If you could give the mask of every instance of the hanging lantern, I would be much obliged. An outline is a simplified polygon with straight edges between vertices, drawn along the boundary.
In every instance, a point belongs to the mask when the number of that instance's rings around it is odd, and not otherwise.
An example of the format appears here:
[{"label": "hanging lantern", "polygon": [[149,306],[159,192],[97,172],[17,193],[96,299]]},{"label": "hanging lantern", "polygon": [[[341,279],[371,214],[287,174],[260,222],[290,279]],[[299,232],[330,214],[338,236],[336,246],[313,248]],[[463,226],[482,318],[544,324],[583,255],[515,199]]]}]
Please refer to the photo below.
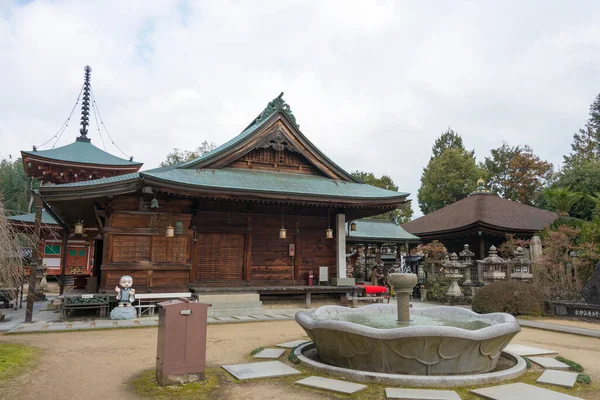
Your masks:
[{"label": "hanging lantern", "polygon": [[353,221],[351,224],[351,231],[357,231],[357,224]]},{"label": "hanging lantern", "polygon": [[184,229],[182,221],[178,220],[175,224],[174,233],[176,235],[182,235]]},{"label": "hanging lantern", "polygon": [[170,225],[166,228],[166,237],[174,237],[174,227]]},{"label": "hanging lantern", "polygon": [[158,199],[154,198],[151,200],[150,207],[151,209],[155,209],[159,208],[159,206]]},{"label": "hanging lantern", "polygon": [[282,226],[280,230],[279,231],[279,238],[282,239],[286,239],[287,237],[287,232],[284,226],[284,218],[283,205],[282,207]]},{"label": "hanging lantern", "polygon": [[326,239],[333,239],[333,231],[330,227],[330,221],[329,212],[329,208],[327,211],[328,224],[328,228],[326,230]]},{"label": "hanging lantern", "polygon": [[78,222],[74,224],[74,234],[79,235],[83,235],[83,224],[82,222]]}]

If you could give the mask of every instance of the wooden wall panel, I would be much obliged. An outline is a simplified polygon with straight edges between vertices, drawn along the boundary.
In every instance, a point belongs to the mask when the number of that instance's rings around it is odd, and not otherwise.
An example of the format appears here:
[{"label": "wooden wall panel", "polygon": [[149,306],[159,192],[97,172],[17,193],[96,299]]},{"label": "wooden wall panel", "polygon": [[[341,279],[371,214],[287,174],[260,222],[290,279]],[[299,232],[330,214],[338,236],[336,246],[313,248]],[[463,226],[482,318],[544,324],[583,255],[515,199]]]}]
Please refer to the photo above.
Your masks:
[{"label": "wooden wall panel", "polygon": [[199,233],[197,238],[198,264],[196,280],[201,281],[234,280],[242,281],[243,277],[244,255],[244,234]]},{"label": "wooden wall panel", "polygon": [[277,151],[272,148],[260,148],[253,150],[227,165],[227,167],[234,168],[274,171],[292,173],[315,175],[325,176],[324,174],[308,160],[299,153],[293,152],[287,150]]},{"label": "wooden wall panel", "polygon": [[189,275],[189,271],[168,271],[154,270],[152,278],[152,287],[186,287],[188,283]]}]

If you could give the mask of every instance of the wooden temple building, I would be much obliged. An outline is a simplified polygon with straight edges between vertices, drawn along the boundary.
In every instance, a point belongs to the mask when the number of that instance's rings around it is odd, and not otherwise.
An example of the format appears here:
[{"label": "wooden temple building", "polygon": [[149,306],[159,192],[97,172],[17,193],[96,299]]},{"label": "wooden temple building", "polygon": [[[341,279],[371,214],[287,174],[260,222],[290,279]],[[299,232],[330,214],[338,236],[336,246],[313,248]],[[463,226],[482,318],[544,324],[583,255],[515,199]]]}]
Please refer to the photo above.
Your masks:
[{"label": "wooden temple building", "polygon": [[[408,194],[382,189],[359,182],[316,148],[300,130],[292,111],[280,94],[238,135],[212,151],[188,162],[139,172],[140,164],[125,160],[113,164],[113,173],[102,177],[101,162],[109,162],[105,154],[93,164],[82,165],[79,159],[56,160],[64,155],[39,152],[23,152],[26,167],[56,184],[44,184],[38,189],[45,208],[61,226],[72,228],[77,224],[98,229],[94,274],[99,277],[99,291],[112,291],[122,275],[131,275],[138,291],[167,292],[207,287],[222,288],[307,285],[308,272],[318,273],[319,267],[328,266],[330,277],[346,278],[346,222],[387,212],[402,206],[407,200]],[[78,141],[75,146],[91,146],[90,142]],[[70,182],[62,183],[67,171]]]},{"label": "wooden temple building", "polygon": [[475,254],[475,259],[482,259],[486,256],[484,251],[493,245],[497,247],[506,240],[506,234],[513,234],[516,238],[529,239],[550,224],[558,217],[557,213],[541,209],[502,198],[492,193],[484,187],[485,182],[480,178],[477,190],[469,196],[454,203],[402,225],[405,230],[419,237],[423,243],[427,243],[436,240],[444,244],[450,253],[462,251],[465,244],[469,244],[470,248]]}]

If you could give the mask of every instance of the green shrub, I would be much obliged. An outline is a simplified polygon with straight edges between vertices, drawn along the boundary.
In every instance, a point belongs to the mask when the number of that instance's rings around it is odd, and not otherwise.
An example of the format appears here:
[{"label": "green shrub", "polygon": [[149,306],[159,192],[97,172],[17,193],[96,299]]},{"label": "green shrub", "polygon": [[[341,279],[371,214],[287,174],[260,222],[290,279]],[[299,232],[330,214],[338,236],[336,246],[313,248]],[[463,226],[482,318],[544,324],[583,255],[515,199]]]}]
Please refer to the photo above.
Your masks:
[{"label": "green shrub", "polygon": [[556,356],[555,359],[568,365],[570,370],[577,372],[583,372],[584,368],[578,363],[569,359],[560,356]]},{"label": "green shrub", "polygon": [[527,315],[538,316],[542,315],[544,300],[543,295],[537,287],[531,284],[523,282],[496,282],[478,290],[473,299],[472,306],[473,311],[480,313],[504,312],[514,315]]},{"label": "green shrub", "polygon": [[445,301],[446,299],[445,293],[446,294],[450,285],[450,279],[449,279],[442,275],[437,275],[427,279],[425,283],[425,288],[428,290],[427,295],[427,299],[433,301]]},{"label": "green shrub", "polygon": [[257,354],[263,350],[264,350],[264,347],[259,347],[252,350],[253,351],[249,354],[253,356]]},{"label": "green shrub", "polygon": [[591,380],[590,376],[586,374],[580,373],[577,377],[576,382],[582,384],[591,384]]}]

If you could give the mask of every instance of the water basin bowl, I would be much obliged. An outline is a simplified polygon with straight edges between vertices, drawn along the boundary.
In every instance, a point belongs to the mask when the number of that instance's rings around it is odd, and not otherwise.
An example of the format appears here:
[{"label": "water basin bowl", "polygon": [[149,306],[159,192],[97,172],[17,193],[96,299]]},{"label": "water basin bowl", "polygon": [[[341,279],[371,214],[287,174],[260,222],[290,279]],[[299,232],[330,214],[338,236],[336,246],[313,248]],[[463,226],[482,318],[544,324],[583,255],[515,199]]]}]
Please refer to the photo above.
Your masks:
[{"label": "water basin bowl", "polygon": [[309,312],[296,313],[296,322],[303,327],[314,343],[320,359],[328,364],[340,367],[375,372],[417,375],[439,375],[478,374],[492,371],[496,367],[502,351],[510,341],[521,329],[513,315],[502,313],[478,314],[464,308],[443,306],[423,309],[410,309],[411,322],[398,322],[396,305],[389,304],[375,304],[354,309],[340,306],[324,306]]}]

